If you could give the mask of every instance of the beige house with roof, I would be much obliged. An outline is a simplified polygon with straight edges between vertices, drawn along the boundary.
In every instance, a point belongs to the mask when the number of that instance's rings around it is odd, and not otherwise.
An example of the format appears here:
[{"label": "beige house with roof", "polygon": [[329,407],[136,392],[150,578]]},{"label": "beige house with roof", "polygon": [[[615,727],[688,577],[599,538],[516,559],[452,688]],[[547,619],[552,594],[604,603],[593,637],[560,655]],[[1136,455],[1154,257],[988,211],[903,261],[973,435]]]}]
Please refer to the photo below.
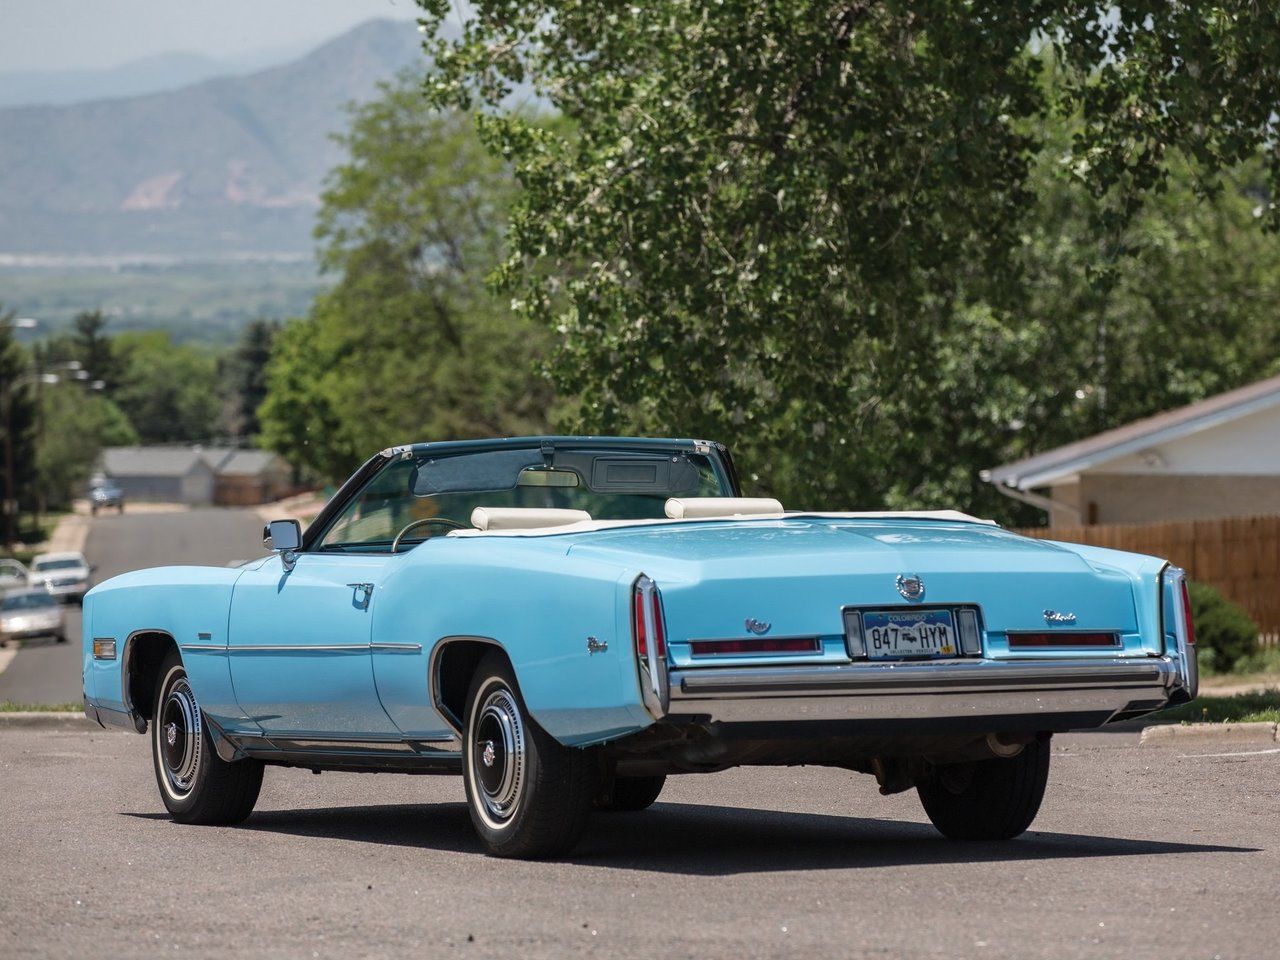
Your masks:
[{"label": "beige house with roof", "polygon": [[1280,514],[1280,375],[1175,410],[1169,411],[981,473],[983,479],[996,485],[1002,493],[1047,510],[1051,526],[1133,523]]}]

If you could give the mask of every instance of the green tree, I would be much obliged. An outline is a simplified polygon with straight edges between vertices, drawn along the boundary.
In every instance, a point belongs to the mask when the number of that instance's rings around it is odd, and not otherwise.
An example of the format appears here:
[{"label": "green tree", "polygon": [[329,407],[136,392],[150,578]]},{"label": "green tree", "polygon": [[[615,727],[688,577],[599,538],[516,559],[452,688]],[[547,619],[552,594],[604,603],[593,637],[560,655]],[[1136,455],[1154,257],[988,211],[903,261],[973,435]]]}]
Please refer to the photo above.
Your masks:
[{"label": "green tree", "polygon": [[227,435],[238,440],[252,440],[260,433],[258,410],[267,396],[267,367],[271,357],[272,345],[280,326],[276,321],[259,319],[250,322],[244,329],[232,351],[218,362],[219,378],[225,392],[221,421],[223,430]]},{"label": "green tree", "polygon": [[67,345],[70,353],[69,359],[77,360],[94,381],[102,381],[108,394],[119,382],[119,363],[111,339],[105,332],[107,321],[100,310],[81,312],[74,317],[72,323],[73,328]]},{"label": "green tree", "polygon": [[[976,471],[1019,446],[1031,403],[1039,428],[1082,393],[1095,424],[1143,403],[1119,403],[1123,351],[1137,341],[1141,323],[1102,329],[1102,317],[1139,316],[1140,295],[1116,297],[1136,216],[1181,168],[1195,197],[1214,197],[1219,173],[1273,144],[1280,89],[1280,8],[1243,2],[1036,3],[819,3],[806,0],[663,1],[606,8],[579,0],[477,0],[462,31],[436,31],[426,89],[436,103],[477,108],[485,141],[512,164],[520,186],[501,280],[522,314],[563,337],[555,363],[559,386],[582,399],[572,425],[582,428],[709,435],[731,441],[748,473],[792,506],[912,505],[995,496],[977,487]],[[1052,281],[1052,264],[1028,261],[1052,243],[1037,231],[1045,158],[1053,180],[1071,178],[1077,209],[1055,211],[1079,233],[1062,263],[1084,268],[1065,293],[1034,286]],[[518,86],[569,121],[561,130],[503,107]],[[1027,310],[1063,306],[1073,295],[1087,301],[1085,314],[1051,318],[1065,342],[1047,336]],[[1280,178],[1280,153],[1270,149],[1263,174],[1268,199]],[[421,0],[429,27],[454,12],[447,0]],[[1067,121],[1071,139],[1051,157],[1042,152]],[[1280,208],[1264,197],[1260,219],[1280,223]],[[1164,404],[1171,396],[1157,384],[1144,403]]]},{"label": "green tree", "polygon": [[32,484],[34,477],[32,450],[35,418],[30,386],[31,366],[27,353],[16,340],[14,323],[15,313],[0,303],[0,459],[0,512],[3,516],[0,531],[6,545],[14,541],[19,531],[19,509],[24,505],[31,505],[34,499]]},{"label": "green tree", "polygon": [[40,487],[48,507],[64,507],[81,494],[103,447],[136,444],[140,438],[123,413],[111,400],[77,382],[48,386],[42,391],[40,437],[35,459]]},{"label": "green tree", "polygon": [[330,479],[344,476],[373,450],[397,442],[531,432],[545,429],[552,391],[534,372],[546,349],[549,334],[485,289],[485,278],[501,260],[512,184],[508,170],[479,143],[469,116],[433,110],[408,79],[355,111],[350,131],[340,139],[350,157],[330,175],[317,230],[322,268],[338,277],[335,286],[318,298],[309,316],[289,323],[277,338],[268,378],[269,392],[260,412],[265,444]]},{"label": "green tree", "polygon": [[217,439],[221,392],[218,381],[216,357],[211,352],[189,344],[176,345],[165,331],[143,333],[127,332],[114,337],[114,346],[121,363],[121,381],[111,397],[136,431],[141,442],[149,444],[208,442]]}]

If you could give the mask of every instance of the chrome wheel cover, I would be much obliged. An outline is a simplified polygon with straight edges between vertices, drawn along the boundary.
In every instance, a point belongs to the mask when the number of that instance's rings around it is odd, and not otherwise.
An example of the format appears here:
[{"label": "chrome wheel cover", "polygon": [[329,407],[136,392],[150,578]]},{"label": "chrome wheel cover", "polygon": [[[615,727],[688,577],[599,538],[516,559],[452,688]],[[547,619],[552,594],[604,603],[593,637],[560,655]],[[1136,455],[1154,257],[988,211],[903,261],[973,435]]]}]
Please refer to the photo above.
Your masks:
[{"label": "chrome wheel cover", "polygon": [[191,687],[185,676],[180,676],[168,689],[156,723],[155,733],[158,757],[171,793],[180,798],[191,792],[199,767],[202,738],[202,726],[201,713]]},{"label": "chrome wheel cover", "polygon": [[470,743],[472,779],[477,797],[487,818],[500,825],[511,819],[518,807],[526,774],[525,730],[519,708],[512,692],[504,687],[499,687],[488,694],[476,712]]}]

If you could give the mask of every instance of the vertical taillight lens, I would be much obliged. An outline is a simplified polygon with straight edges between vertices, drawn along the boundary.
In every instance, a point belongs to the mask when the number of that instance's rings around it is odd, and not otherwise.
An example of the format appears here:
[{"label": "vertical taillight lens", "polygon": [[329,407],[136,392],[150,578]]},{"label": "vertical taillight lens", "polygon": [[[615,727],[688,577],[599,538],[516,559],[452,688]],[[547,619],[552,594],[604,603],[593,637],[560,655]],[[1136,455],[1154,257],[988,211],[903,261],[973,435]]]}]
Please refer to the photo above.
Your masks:
[{"label": "vertical taillight lens", "polygon": [[633,633],[637,655],[642,659],[648,658],[650,639],[654,642],[656,657],[665,659],[665,627],[659,593],[652,581],[642,576],[636,583],[633,591],[632,614]]},{"label": "vertical taillight lens", "polygon": [[1180,597],[1186,634],[1185,641],[1188,646],[1193,646],[1195,642],[1195,633],[1187,579],[1183,578],[1180,582]]}]

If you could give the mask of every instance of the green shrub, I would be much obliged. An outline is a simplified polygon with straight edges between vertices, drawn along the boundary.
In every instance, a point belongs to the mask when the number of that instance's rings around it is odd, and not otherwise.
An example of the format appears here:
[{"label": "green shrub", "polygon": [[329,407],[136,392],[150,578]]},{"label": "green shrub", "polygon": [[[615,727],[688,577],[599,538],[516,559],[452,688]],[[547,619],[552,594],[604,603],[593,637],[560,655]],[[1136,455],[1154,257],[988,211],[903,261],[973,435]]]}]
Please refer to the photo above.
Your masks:
[{"label": "green shrub", "polygon": [[1259,631],[1257,625],[1240,606],[1222,596],[1218,590],[1206,583],[1189,582],[1191,606],[1198,651],[1198,662],[1209,672],[1226,672],[1257,652]]}]

